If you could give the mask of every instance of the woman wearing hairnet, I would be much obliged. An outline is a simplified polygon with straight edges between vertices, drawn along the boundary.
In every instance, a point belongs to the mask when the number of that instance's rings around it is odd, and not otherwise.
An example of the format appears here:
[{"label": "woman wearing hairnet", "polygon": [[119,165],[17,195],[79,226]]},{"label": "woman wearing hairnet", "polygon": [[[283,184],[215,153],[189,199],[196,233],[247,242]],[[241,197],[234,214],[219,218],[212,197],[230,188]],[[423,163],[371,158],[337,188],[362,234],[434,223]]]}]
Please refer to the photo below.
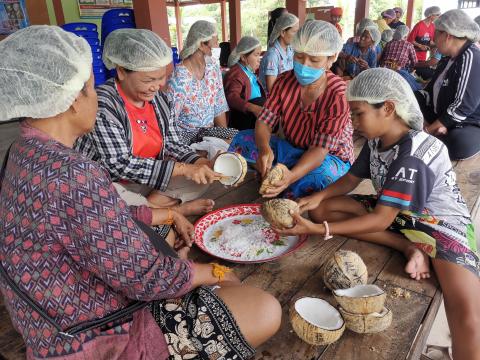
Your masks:
[{"label": "woman wearing hairnet", "polygon": [[383,50],[386,44],[392,40],[394,31],[392,29],[388,29],[384,31],[383,31],[381,35],[381,39],[379,44],[382,50]]},{"label": "woman wearing hairnet", "polygon": [[342,50],[339,55],[339,68],[336,70],[338,75],[354,77],[364,70],[369,68],[373,68],[377,66],[377,56],[376,47],[380,41],[381,35],[377,27],[375,25],[365,27],[359,42],[348,42],[344,45]]},{"label": "woman wearing hairnet", "polygon": [[237,46],[230,55],[229,62],[230,69],[225,76],[224,81],[225,94],[230,108],[229,126],[239,130],[252,129],[255,127],[255,123],[265,101],[265,93],[263,88],[258,81],[255,73],[258,69],[260,64],[261,50],[261,45],[258,39],[248,36],[241,38]]},{"label": "woman wearing hairnet", "polygon": [[[448,321],[451,330],[453,343],[453,359],[458,360],[480,360],[480,311],[478,305],[480,294],[480,264],[472,221],[465,202],[459,193],[455,175],[446,147],[436,138],[422,131],[423,117],[413,93],[406,81],[394,71],[384,68],[377,68],[364,71],[349,83],[347,92],[354,128],[368,140],[349,172],[335,183],[318,193],[299,200],[300,212],[293,215],[297,224],[290,230],[278,229],[283,235],[302,234],[318,234],[328,240],[332,234],[354,238],[393,248],[403,253],[407,260],[405,271],[413,279],[419,280],[430,277],[430,260],[443,292]],[[378,195],[348,195],[364,179],[370,179]],[[310,221],[299,215],[305,211],[309,212]]]},{"label": "woman wearing hairnet", "polygon": [[[0,272],[1,292],[15,327],[23,336],[27,349],[27,359],[155,359],[180,358],[188,354],[193,359],[229,358],[248,359],[254,354],[253,348],[269,338],[279,326],[281,310],[277,301],[263,291],[240,284],[235,275],[227,269],[218,265],[196,263],[186,259],[188,247],[179,249],[180,259],[167,246],[160,251],[153,248],[145,225],[164,223],[164,210],[128,206],[118,195],[108,175],[102,166],[72,149],[76,138],[94,129],[98,100],[93,85],[91,49],[85,40],[58,27],[46,26],[32,26],[18,31],[0,43],[0,119],[21,118],[21,136],[11,146],[0,191],[0,260],[5,271]],[[218,284],[222,287],[214,291],[209,285]]]},{"label": "woman wearing hairnet", "polygon": [[399,26],[404,25],[406,24],[402,22],[401,19],[403,16],[404,11],[403,10],[401,7],[394,7],[393,9],[396,15],[396,17],[389,25],[390,28],[394,30],[398,28]]},{"label": "woman wearing hairnet", "polygon": [[458,160],[470,158],[480,152],[480,50],[476,44],[480,36],[480,28],[470,17],[461,10],[450,10],[438,18],[436,22],[435,41],[439,52],[445,56],[439,63],[431,80],[425,89],[416,93],[421,108],[425,118],[425,130],[433,135],[438,136],[445,144],[449,151],[451,159]]},{"label": "woman wearing hairnet", "polygon": [[408,41],[412,43],[415,47],[417,53],[417,57],[419,61],[427,61],[427,52],[435,45],[434,40],[435,26],[434,21],[440,16],[441,12],[440,8],[437,6],[433,6],[426,9],[424,13],[425,18],[417,23],[413,28],[408,37]]},{"label": "woman wearing hairnet", "polygon": [[104,44],[103,59],[108,69],[117,69],[117,77],[109,80],[97,89],[99,106],[95,128],[92,132],[80,138],[76,145],[76,149],[82,152],[105,167],[114,181],[119,193],[129,205],[150,205],[158,207],[172,208],[173,214],[178,217],[203,214],[213,209],[213,200],[205,199],[196,199],[208,188],[206,184],[218,179],[220,174],[214,173],[208,160],[200,157],[189,147],[181,141],[167,97],[161,90],[166,84],[166,66],[173,61],[171,50],[159,36],[149,30],[141,29],[120,29],[109,34]]},{"label": "woman wearing hairnet", "polygon": [[295,15],[287,13],[278,18],[268,41],[268,47],[267,52],[263,55],[260,66],[259,77],[261,83],[265,90],[268,92],[272,91],[273,85],[278,76],[284,72],[291,70],[293,67],[293,51],[290,45],[292,40],[299,28],[299,20]]},{"label": "woman wearing hairnet", "polygon": [[388,9],[384,11],[383,11],[379,19],[374,21],[376,25],[377,25],[380,32],[381,33],[386,30],[391,29],[389,25],[392,22],[396,19],[396,14],[394,10],[392,9]]},{"label": "woman wearing hairnet", "polygon": [[[264,197],[273,197],[280,195],[291,198],[296,198],[324,188],[347,172],[353,159],[352,127],[349,114],[349,110],[344,94],[346,84],[329,70],[342,46],[342,41],[336,28],[328,22],[312,20],[304,24],[297,33],[292,43],[295,52],[294,69],[283,74],[278,79],[257,120],[255,131],[247,130],[240,132],[231,143],[230,150],[240,152],[249,162],[255,162],[258,171],[263,178],[274,163],[283,163],[289,170],[284,171],[283,179],[265,193]],[[281,127],[285,136],[284,140],[271,134],[276,127]]]},{"label": "woman wearing hairnet", "polygon": [[228,147],[228,143],[238,131],[227,127],[226,112],[229,111],[223,88],[222,77],[219,65],[212,60],[212,49],[218,47],[217,33],[215,24],[203,20],[199,20],[192,25],[189,31],[183,48],[180,54],[182,61],[175,69],[168,83],[167,93],[173,107],[176,123],[180,130],[181,135],[185,144],[190,145],[197,151],[207,151],[209,159],[213,158],[218,151],[225,151]]},{"label": "woman wearing hairnet", "polygon": [[384,67],[388,67],[394,70],[405,69],[412,71],[417,62],[416,52],[412,44],[406,40],[409,33],[409,29],[406,25],[401,25],[394,32],[392,41],[386,44],[383,50],[380,61],[380,66]]}]

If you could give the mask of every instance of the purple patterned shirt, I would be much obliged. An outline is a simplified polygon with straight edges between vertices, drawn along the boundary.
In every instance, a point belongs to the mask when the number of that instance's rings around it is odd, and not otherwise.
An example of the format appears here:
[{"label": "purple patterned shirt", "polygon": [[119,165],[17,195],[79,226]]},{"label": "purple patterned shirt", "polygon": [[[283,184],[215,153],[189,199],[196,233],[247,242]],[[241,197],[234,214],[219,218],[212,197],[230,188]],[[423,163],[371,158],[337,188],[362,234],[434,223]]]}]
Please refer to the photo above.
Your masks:
[{"label": "purple patterned shirt", "polygon": [[[149,224],[152,218],[151,210],[146,207],[128,207],[116,192],[106,171],[98,164],[26,124],[22,124],[21,138],[15,142],[11,150],[0,196],[0,258],[10,277],[53,318],[64,328],[86,321],[102,317],[124,307],[133,300],[149,300],[180,297],[191,289],[192,274],[191,262],[163,256],[154,249],[148,238],[134,223],[132,216]],[[46,358],[95,359],[164,359],[167,353],[166,344],[161,332],[148,310],[141,310],[134,314],[134,320],[104,331],[96,330],[86,332],[69,339],[58,335],[56,330],[20,299],[6,284],[1,283],[1,291],[14,325],[24,338],[29,359]]]}]

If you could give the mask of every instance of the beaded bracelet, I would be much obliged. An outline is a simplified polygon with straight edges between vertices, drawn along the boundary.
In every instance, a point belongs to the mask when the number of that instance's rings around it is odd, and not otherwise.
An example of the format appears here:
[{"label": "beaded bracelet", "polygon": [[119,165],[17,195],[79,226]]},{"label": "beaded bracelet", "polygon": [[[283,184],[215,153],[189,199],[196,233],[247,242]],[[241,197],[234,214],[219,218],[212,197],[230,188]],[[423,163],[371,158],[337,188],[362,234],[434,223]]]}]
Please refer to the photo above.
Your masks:
[{"label": "beaded bracelet", "polygon": [[323,221],[323,224],[325,228],[325,231],[324,240],[328,240],[334,238],[332,237],[334,236],[330,235],[329,226],[327,221]]},{"label": "beaded bracelet", "polygon": [[212,265],[212,275],[216,278],[217,278],[220,283],[224,278],[226,274],[232,271],[229,267],[221,265],[217,263],[211,262],[213,263],[209,263]]}]

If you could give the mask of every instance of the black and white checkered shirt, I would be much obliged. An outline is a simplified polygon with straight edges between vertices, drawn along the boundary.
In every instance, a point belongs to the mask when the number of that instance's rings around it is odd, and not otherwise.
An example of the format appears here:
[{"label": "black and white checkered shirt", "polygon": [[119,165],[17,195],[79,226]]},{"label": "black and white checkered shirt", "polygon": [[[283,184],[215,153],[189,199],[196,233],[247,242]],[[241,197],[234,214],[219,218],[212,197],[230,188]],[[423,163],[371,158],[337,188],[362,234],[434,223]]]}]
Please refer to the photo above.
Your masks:
[{"label": "black and white checkered shirt", "polygon": [[152,102],[156,114],[164,145],[157,159],[136,157],[132,152],[132,134],[129,120],[124,103],[117,90],[114,79],[110,79],[103,85],[97,88],[98,100],[98,109],[95,127],[92,132],[78,139],[75,145],[75,149],[83,153],[90,158],[101,163],[109,172],[113,181],[124,180],[147,185],[155,189],[163,191],[167,188],[176,161],[177,162],[193,163],[200,157],[181,141],[177,127],[173,121],[173,113],[166,96],[159,91]]}]

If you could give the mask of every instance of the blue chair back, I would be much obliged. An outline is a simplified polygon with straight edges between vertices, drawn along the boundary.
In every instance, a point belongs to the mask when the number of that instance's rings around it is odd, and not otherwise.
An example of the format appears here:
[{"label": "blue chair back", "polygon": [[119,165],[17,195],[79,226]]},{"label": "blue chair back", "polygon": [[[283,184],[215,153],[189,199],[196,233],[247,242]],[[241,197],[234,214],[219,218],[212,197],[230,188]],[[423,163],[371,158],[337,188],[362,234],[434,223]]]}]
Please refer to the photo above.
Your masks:
[{"label": "blue chair back", "polygon": [[72,23],[68,23],[61,26],[64,30],[76,33],[78,31],[98,32],[97,31],[97,25],[93,23],[83,22],[76,22]]},{"label": "blue chair back", "polygon": [[105,12],[102,17],[102,25],[104,24],[108,25],[109,24],[117,19],[121,19],[128,20],[132,23],[135,23],[134,16],[134,11],[131,9],[124,9],[118,8],[116,9],[112,9]]}]

